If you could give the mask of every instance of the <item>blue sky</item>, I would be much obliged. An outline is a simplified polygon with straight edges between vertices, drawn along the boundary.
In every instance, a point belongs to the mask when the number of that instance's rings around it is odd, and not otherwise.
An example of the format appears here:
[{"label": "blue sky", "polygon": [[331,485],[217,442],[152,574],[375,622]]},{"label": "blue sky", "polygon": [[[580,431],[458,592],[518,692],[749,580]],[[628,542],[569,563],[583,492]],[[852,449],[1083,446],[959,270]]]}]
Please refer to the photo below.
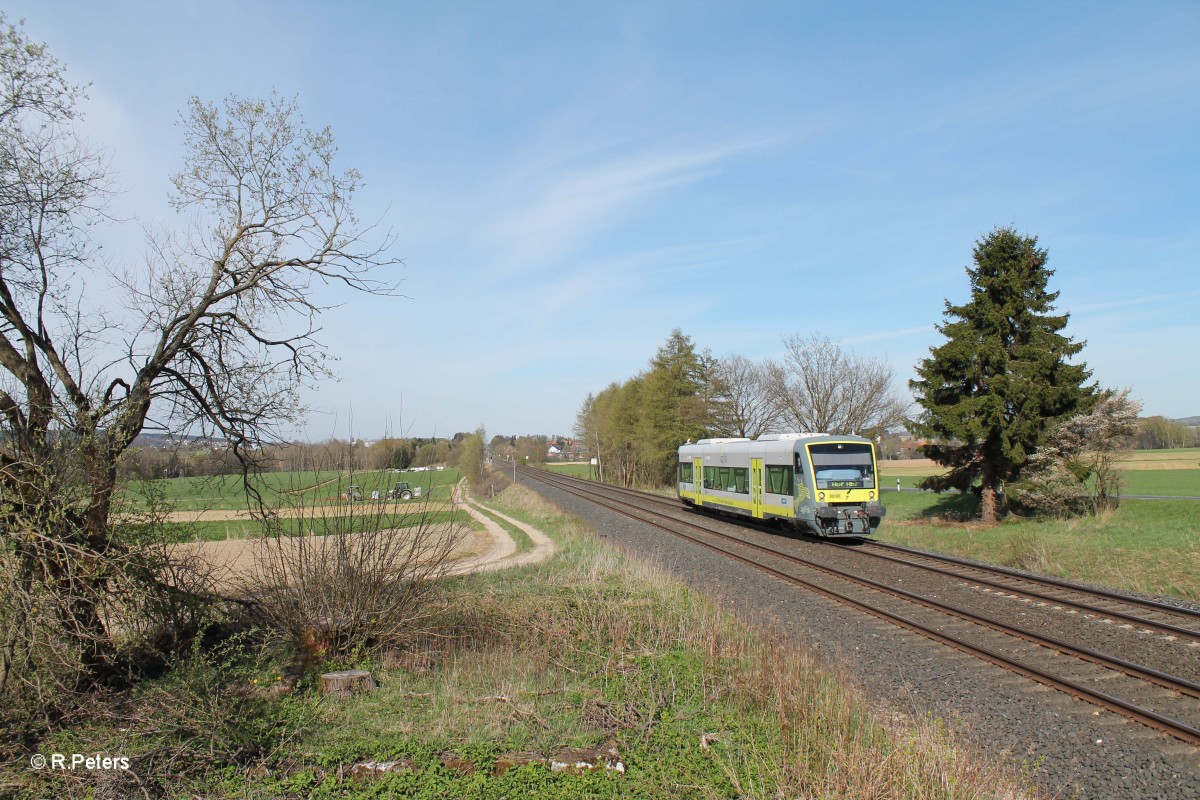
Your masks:
[{"label": "blue sky", "polygon": [[[583,396],[639,372],[675,326],[717,355],[779,356],[784,334],[819,332],[892,365],[901,386],[933,344],[945,301],[965,301],[972,243],[997,225],[1012,225],[1048,247],[1060,309],[1072,313],[1067,333],[1088,342],[1083,355],[1102,386],[1130,386],[1147,414],[1200,415],[1200,4],[1195,2],[917,3],[523,3],[66,2],[17,0],[3,7],[90,87],[85,131],[108,154],[122,192],[113,211],[152,224],[175,224],[165,198],[183,152],[177,120],[189,97],[295,95],[310,126],[332,126],[344,164],[361,170],[367,183],[356,204],[361,218],[395,234],[404,299],[328,294],[340,307],[325,316],[323,340],[338,357],[340,379],[309,394],[312,413],[296,429],[310,439],[395,433],[448,435],[484,424],[490,433],[569,433]],[[136,265],[143,250],[137,228],[102,232],[109,256]]]}]

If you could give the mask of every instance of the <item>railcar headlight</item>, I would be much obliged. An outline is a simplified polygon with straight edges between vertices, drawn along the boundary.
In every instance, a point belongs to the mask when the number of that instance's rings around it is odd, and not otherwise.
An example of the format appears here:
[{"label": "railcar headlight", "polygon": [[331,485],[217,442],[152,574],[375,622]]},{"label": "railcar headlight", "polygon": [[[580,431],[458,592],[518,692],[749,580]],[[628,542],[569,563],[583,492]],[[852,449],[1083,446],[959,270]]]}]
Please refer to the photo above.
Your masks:
[{"label": "railcar headlight", "polygon": [[818,495],[818,499],[821,501],[825,501],[825,493],[821,491]]},{"label": "railcar headlight", "polygon": [[875,495],[873,491],[869,492],[869,498],[870,500],[874,500],[875,499]]}]

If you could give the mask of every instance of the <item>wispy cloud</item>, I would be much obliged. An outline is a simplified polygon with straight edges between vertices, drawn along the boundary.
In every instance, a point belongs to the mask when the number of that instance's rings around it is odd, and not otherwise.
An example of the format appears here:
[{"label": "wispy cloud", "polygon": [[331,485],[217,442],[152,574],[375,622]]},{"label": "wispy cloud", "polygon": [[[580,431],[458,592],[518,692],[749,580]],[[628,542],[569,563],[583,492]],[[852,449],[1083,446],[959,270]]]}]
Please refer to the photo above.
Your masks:
[{"label": "wispy cloud", "polygon": [[1103,311],[1107,311],[1158,304],[1173,304],[1186,299],[1200,297],[1200,291],[1192,291],[1168,294],[1159,293],[1109,301],[1085,303],[1069,306],[1063,309],[1073,315],[1088,314]]},{"label": "wispy cloud", "polygon": [[550,174],[544,174],[524,205],[498,222],[496,234],[509,245],[509,267],[532,269],[549,258],[569,251],[633,210],[648,198],[663,191],[699,181],[717,172],[720,164],[736,156],[772,143],[768,138],[666,152],[651,152],[612,158],[602,162],[563,167]]},{"label": "wispy cloud", "polygon": [[840,343],[846,345],[852,345],[889,340],[902,339],[921,334],[929,334],[935,331],[934,325],[924,325],[911,327],[840,339]]}]

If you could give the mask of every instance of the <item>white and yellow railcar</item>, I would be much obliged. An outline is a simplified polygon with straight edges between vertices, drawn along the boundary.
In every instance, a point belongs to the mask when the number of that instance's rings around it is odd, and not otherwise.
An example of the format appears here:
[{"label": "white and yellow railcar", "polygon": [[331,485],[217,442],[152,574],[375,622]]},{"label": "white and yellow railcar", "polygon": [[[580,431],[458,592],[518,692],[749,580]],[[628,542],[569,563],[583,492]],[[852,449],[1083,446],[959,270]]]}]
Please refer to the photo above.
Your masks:
[{"label": "white and yellow railcar", "polygon": [[797,529],[826,537],[865,537],[874,534],[886,512],[881,502],[876,458],[871,440],[860,437],[813,433],[766,434],[754,440],[743,438],[707,438],[679,446],[678,495],[686,505],[791,525]]}]

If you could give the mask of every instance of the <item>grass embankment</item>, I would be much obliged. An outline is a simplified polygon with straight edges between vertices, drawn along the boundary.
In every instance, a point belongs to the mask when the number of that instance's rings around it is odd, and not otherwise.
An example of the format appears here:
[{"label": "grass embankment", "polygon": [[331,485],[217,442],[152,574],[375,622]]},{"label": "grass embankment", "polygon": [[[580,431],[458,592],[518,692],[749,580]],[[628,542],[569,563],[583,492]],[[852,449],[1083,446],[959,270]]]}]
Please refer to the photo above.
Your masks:
[{"label": "grass embankment", "polygon": [[[421,635],[380,662],[368,662],[380,683],[379,691],[342,700],[319,699],[306,690],[283,696],[261,686],[278,683],[276,669],[252,660],[226,673],[241,701],[233,704],[189,685],[188,675],[211,681],[212,670],[202,661],[141,689],[119,727],[66,732],[41,745],[42,752],[119,752],[132,758],[135,769],[157,751],[188,767],[190,777],[174,786],[171,793],[220,798],[361,798],[386,796],[477,798],[646,798],[907,797],[970,798],[1022,796],[1021,784],[994,760],[968,758],[938,722],[871,715],[856,694],[797,651],[773,643],[663,573],[604,547],[581,526],[524,489],[513,487],[496,498],[495,508],[553,535],[563,550],[550,564],[447,580]],[[534,763],[495,774],[502,753],[544,753],[571,747],[614,746],[626,771],[567,775]],[[202,772],[178,753],[178,725],[164,742],[163,724],[143,708],[163,709],[165,692],[178,699],[175,719],[192,719],[190,757],[257,750],[271,772],[218,762]],[[407,761],[409,766],[376,782],[357,783],[344,775],[348,766],[365,759]],[[78,775],[21,771],[26,798],[62,793]]]}]

